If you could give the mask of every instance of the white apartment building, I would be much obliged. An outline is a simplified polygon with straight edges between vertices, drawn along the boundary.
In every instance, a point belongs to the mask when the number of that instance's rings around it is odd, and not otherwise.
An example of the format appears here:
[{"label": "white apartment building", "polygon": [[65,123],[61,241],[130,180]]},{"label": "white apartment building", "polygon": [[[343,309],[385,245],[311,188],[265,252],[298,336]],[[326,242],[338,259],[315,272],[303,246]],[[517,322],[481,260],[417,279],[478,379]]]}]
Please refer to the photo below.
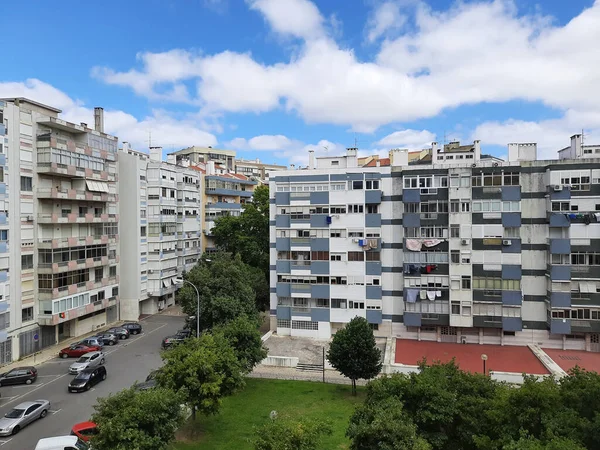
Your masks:
[{"label": "white apartment building", "polygon": [[117,138],[103,133],[103,112],[100,107],[95,110],[95,130],[83,123],[78,125],[59,119],[60,110],[23,98],[2,99],[3,145],[0,163],[3,168],[3,184],[0,190],[4,196],[0,216],[0,251],[9,250],[0,254],[0,294],[5,302],[0,302],[0,326],[5,326],[0,339],[5,341],[1,348],[0,364],[14,360],[67,338],[84,334],[118,319],[118,238],[119,217],[118,213]]},{"label": "white apartment building", "polygon": [[271,304],[271,328],[283,335],[327,338],[356,315],[367,318],[378,335],[433,341],[517,345],[533,344],[558,348],[600,351],[600,159],[587,156],[583,162],[577,152],[568,159],[538,160],[536,144],[508,144],[509,161],[481,157],[478,141],[466,147],[457,143],[441,152],[434,144],[431,163],[408,164],[408,150],[391,150],[389,161],[359,166],[354,148],[342,157],[311,158],[308,170],[277,171],[270,176]]},{"label": "white apartment building", "polygon": [[149,154],[133,151],[125,141],[119,153],[119,173],[123,181],[120,185],[120,209],[124,226],[121,244],[121,278],[126,281],[121,287],[121,317],[125,320],[136,320],[141,316],[155,313],[174,304],[176,288],[175,279],[193,268],[201,254],[201,191],[200,172],[181,165],[174,165],[174,158],[170,157],[170,161],[162,161],[162,147],[152,147]]}]

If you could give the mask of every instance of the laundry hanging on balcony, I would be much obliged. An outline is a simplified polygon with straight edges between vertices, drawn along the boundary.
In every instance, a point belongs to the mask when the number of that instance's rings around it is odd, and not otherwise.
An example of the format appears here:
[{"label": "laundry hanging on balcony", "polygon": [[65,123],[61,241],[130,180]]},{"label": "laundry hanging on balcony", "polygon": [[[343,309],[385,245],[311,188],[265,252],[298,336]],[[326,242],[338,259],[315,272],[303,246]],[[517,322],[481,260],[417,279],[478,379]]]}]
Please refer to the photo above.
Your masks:
[{"label": "laundry hanging on balcony", "polygon": [[423,245],[421,240],[417,239],[406,239],[406,241],[405,246],[407,250],[414,251],[421,251]]},{"label": "laundry hanging on balcony", "polygon": [[430,248],[438,245],[445,241],[442,239],[427,239],[422,242],[424,246]]},{"label": "laundry hanging on balcony", "polygon": [[419,289],[406,289],[406,302],[411,303],[416,303],[418,295],[419,295]]},{"label": "laundry hanging on balcony", "polygon": [[436,297],[436,291],[428,290],[426,294],[427,295],[427,299],[431,301],[434,301]]}]

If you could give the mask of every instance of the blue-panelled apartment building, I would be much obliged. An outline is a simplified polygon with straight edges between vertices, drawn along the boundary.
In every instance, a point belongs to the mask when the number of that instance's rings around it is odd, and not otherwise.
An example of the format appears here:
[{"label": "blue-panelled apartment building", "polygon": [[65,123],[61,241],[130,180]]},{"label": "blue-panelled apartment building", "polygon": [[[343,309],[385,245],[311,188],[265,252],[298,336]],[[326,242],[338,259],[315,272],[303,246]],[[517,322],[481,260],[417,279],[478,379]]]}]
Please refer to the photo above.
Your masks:
[{"label": "blue-panelled apartment building", "polygon": [[534,344],[549,347],[600,351],[600,145],[583,145],[581,135],[574,135],[569,146],[558,151],[559,160],[537,160],[537,144],[508,144],[508,162],[481,153],[479,140],[468,146],[453,142],[417,152],[395,149],[385,158],[358,158],[356,148],[348,149],[346,156],[314,158],[312,152],[307,169],[273,172],[270,176],[271,328],[279,334],[327,339],[355,316],[365,317],[379,336],[437,341],[516,345]]}]

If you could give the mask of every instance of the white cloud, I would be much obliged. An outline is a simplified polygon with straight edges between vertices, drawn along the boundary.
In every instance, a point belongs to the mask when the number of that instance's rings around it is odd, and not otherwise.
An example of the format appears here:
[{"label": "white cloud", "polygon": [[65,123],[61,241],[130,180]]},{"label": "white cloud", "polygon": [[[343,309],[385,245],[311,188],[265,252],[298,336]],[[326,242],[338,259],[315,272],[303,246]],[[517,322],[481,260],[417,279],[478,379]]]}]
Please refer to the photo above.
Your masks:
[{"label": "white cloud", "polygon": [[406,23],[406,17],[401,14],[400,5],[395,1],[387,1],[377,6],[372,16],[367,23],[367,38],[368,42],[372,43],[382,36],[387,32],[391,30],[398,30]]},{"label": "white cloud", "polygon": [[[155,109],[150,116],[139,119],[123,111],[105,109],[105,131],[119,137],[121,141],[128,141],[136,148],[140,149],[147,148],[149,133],[151,131],[153,145],[163,146],[168,150],[171,146],[180,147],[191,145],[217,145],[217,140],[214,135],[199,128],[193,117],[175,118],[165,111]],[[90,125],[94,123],[93,118],[93,108],[71,98],[66,94],[52,86],[37,79],[29,79],[24,82],[0,82],[0,97],[25,97],[58,108],[62,110],[61,118],[76,123],[84,122]]]},{"label": "white cloud", "polygon": [[[208,112],[264,112],[280,109],[297,114],[308,123],[325,123],[351,126],[355,131],[372,132],[382,125],[433,117],[448,108],[485,102],[503,102],[516,99],[543,103],[564,111],[574,107],[600,113],[596,93],[600,82],[600,54],[595,48],[600,39],[600,1],[586,9],[564,25],[554,25],[552,18],[536,15],[518,16],[515,4],[509,0],[478,2],[459,2],[446,11],[433,10],[417,2],[415,17],[398,38],[385,40],[378,55],[371,61],[360,61],[351,49],[340,47],[325,30],[326,25],[322,15],[313,3],[306,0],[249,0],[250,7],[262,13],[273,32],[305,39],[301,49],[295,50],[288,60],[272,64],[259,63],[250,53],[224,52],[212,55],[202,55],[181,50],[159,53],[143,53],[139,57],[142,68],[121,72],[99,67],[95,71],[97,76],[109,83],[129,86],[140,94],[151,98],[168,99],[196,103]],[[377,36],[389,29],[390,19],[370,30]],[[186,93],[183,82],[197,82],[197,93]]]},{"label": "white cloud", "polygon": [[384,137],[376,143],[377,145],[390,147],[419,148],[429,146],[436,139],[436,135],[427,130],[417,131],[419,130],[405,129],[407,130],[396,131]]},{"label": "white cloud", "polygon": [[280,151],[301,145],[298,141],[294,141],[283,135],[259,135],[248,140],[244,138],[238,137],[226,143],[226,146],[234,149],[243,150],[270,151]]},{"label": "white cloud", "polygon": [[251,9],[259,11],[275,32],[284,35],[289,35],[300,38],[309,39],[322,36],[324,33],[323,25],[324,19],[315,4],[308,0],[247,0]]},{"label": "white cloud", "polygon": [[477,127],[472,134],[472,139],[481,139],[483,144],[502,145],[515,142],[520,143],[528,143],[533,142],[538,144],[538,159],[556,159],[558,150],[570,144],[569,137],[575,134],[580,134],[584,129],[584,135],[593,136],[595,144],[600,140],[600,111],[591,111],[569,110],[562,117],[536,122],[511,119],[503,122],[491,121],[485,122]]}]

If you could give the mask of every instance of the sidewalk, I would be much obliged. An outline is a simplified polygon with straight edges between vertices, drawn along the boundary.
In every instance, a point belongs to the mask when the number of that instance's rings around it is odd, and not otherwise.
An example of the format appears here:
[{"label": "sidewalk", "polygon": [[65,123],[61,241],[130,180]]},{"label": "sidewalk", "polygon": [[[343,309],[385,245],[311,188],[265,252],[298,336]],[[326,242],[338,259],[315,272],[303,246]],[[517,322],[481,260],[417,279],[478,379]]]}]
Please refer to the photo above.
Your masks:
[{"label": "sidewalk", "polygon": [[[323,377],[322,372],[307,372],[292,368],[288,368],[259,365],[247,376],[253,378],[262,378],[287,380],[323,382]],[[345,377],[335,370],[327,369],[325,371],[325,382],[332,384],[351,384],[351,380]],[[367,380],[357,380],[357,385],[367,385]]]}]

